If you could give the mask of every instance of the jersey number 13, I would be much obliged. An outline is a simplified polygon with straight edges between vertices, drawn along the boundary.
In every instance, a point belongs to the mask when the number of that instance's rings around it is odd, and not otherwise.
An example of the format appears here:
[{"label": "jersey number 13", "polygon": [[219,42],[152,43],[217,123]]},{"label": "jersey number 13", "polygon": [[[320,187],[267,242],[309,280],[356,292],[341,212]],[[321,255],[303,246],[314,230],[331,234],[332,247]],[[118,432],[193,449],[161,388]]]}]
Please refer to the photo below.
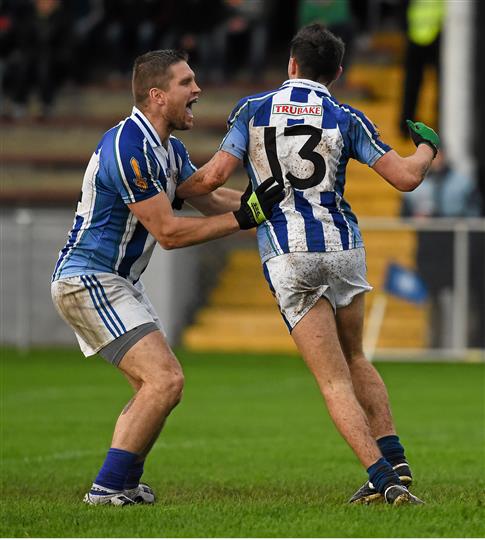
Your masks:
[{"label": "jersey number 13", "polygon": [[[300,178],[289,172],[285,176],[294,188],[302,190],[308,189],[317,185],[324,179],[326,172],[326,164],[322,155],[314,151],[321,139],[322,134],[322,130],[314,126],[310,125],[299,124],[293,126],[285,127],[283,133],[285,137],[302,136],[310,136],[299,150],[298,155],[304,160],[310,161],[314,167],[314,171],[312,175],[306,178]],[[277,153],[276,136],[276,127],[266,127],[264,130],[264,139],[265,149],[271,170],[272,175],[278,182],[283,182],[283,175]]]}]

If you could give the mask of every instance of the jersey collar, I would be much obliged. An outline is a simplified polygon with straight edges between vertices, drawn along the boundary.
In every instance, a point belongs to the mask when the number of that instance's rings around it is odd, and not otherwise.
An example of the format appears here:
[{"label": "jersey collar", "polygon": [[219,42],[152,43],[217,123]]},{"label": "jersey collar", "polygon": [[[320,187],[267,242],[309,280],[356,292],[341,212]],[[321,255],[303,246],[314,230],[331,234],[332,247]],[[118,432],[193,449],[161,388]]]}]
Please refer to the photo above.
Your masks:
[{"label": "jersey collar", "polygon": [[136,123],[143,133],[153,148],[157,147],[162,146],[160,138],[158,134],[150,122],[142,112],[134,105],[130,118]]},{"label": "jersey collar", "polygon": [[311,80],[305,79],[289,79],[282,84],[281,88],[286,88],[295,86],[307,88],[313,90],[322,92],[330,96],[331,95],[329,91],[326,86],[317,82]]}]

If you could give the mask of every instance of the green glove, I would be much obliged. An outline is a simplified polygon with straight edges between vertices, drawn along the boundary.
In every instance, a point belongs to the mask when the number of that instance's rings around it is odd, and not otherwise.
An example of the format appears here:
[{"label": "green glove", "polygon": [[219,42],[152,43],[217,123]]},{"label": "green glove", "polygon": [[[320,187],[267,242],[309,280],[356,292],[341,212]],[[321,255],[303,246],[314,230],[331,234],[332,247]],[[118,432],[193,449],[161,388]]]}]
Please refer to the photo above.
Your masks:
[{"label": "green glove", "polygon": [[440,139],[438,134],[431,128],[427,126],[421,122],[415,122],[415,123],[410,120],[406,120],[407,125],[409,129],[411,137],[417,148],[421,144],[426,144],[431,147],[434,152],[434,157],[436,157],[437,152],[440,147]]},{"label": "green glove", "polygon": [[273,178],[269,178],[258,186],[253,193],[251,182],[241,197],[241,206],[234,214],[238,222],[241,229],[249,229],[257,226],[272,216],[272,209],[275,204],[280,202],[284,196],[282,184],[278,183]]}]

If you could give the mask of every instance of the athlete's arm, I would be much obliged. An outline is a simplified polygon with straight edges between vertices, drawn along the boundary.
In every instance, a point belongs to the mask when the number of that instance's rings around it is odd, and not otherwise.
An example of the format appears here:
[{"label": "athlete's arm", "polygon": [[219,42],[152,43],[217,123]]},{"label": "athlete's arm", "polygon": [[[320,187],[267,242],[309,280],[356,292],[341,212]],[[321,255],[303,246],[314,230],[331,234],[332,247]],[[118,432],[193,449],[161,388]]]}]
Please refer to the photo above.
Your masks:
[{"label": "athlete's arm", "polygon": [[240,199],[243,192],[227,188],[222,187],[208,194],[189,198],[186,202],[204,215],[208,216],[219,215],[228,212],[234,211],[238,209],[240,205]]},{"label": "athlete's arm", "polygon": [[247,229],[255,227],[272,216],[272,207],[283,199],[283,187],[270,178],[257,187],[254,193],[250,185],[240,198],[240,206],[236,211],[210,217],[176,217],[173,213],[169,199],[164,192],[138,202],[127,204],[135,216],[154,237],[164,249],[173,249],[193,245],[228,235],[242,229]]},{"label": "athlete's arm", "polygon": [[127,205],[131,211],[163,248],[168,250],[198,244],[205,241],[222,237],[238,231],[240,227],[233,213],[227,213],[219,216],[203,218],[195,217],[178,217],[174,215],[168,197],[162,192],[155,196],[145,200]]},{"label": "athlete's arm", "polygon": [[199,169],[177,188],[176,192],[176,196],[181,199],[185,199],[207,194],[213,191],[224,184],[240,163],[240,159],[229,153],[220,149],[206,164]]},{"label": "athlete's arm", "polygon": [[411,156],[407,157],[402,157],[394,151],[389,151],[374,163],[373,167],[383,178],[400,191],[412,191],[421,184],[430,166],[440,147],[440,139],[437,133],[431,128],[420,122],[413,122],[407,119],[407,123],[411,137],[417,148],[415,153]]},{"label": "athlete's arm", "polygon": [[428,145],[422,144],[417,147],[415,154],[408,157],[402,157],[396,151],[392,150],[388,152],[378,159],[372,167],[377,173],[398,190],[403,192],[412,191],[420,185],[434,158],[434,151]]}]

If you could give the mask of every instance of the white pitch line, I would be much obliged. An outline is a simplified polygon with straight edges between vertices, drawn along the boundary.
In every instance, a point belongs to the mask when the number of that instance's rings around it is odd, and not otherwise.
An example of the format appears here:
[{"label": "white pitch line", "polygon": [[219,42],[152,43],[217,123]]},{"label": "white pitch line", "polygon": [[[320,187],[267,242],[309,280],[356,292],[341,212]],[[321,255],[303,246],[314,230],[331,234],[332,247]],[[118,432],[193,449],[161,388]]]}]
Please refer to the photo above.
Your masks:
[{"label": "white pitch line", "polygon": [[[30,456],[6,458],[0,459],[1,464],[32,463],[38,463],[52,461],[66,461],[73,460],[90,456],[103,456],[103,451],[85,450],[71,450],[73,451],[58,452],[41,456]],[[168,443],[161,441],[156,443],[153,449],[168,448],[190,448],[207,445],[207,441],[192,442],[194,441],[188,441],[180,443]]]}]

